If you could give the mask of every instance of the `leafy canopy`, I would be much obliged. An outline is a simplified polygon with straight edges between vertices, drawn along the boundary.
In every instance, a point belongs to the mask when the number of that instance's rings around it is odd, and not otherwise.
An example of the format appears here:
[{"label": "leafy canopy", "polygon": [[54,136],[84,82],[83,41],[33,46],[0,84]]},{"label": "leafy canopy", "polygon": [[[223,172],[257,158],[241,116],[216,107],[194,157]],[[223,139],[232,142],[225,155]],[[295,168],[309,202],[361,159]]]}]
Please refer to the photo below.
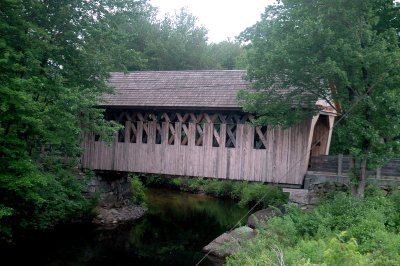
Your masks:
[{"label": "leafy canopy", "polygon": [[[89,212],[90,202],[82,196],[85,181],[79,174],[79,161],[82,151],[80,146],[83,135],[88,131],[102,135],[103,139],[111,139],[118,126],[114,122],[104,121],[103,110],[95,107],[101,100],[101,95],[112,90],[105,84],[110,71],[163,70],[219,68],[234,68],[232,63],[227,64],[218,62],[227,48],[213,52],[207,41],[207,29],[197,25],[197,18],[184,10],[174,16],[168,16],[161,20],[156,19],[157,11],[147,0],[97,0],[89,1],[67,0],[1,0],[0,5],[0,239],[8,240],[26,230],[47,228],[83,212]],[[242,47],[236,46],[236,52],[231,57],[232,62]]]},{"label": "leafy canopy", "polygon": [[368,159],[372,164],[381,164],[386,160],[400,154],[400,62],[399,35],[399,9],[393,1],[383,0],[316,0],[312,1],[300,0],[282,0],[267,8],[260,22],[243,32],[241,38],[249,43],[247,48],[248,62],[248,78],[254,82],[255,93],[244,91],[239,96],[245,110],[256,113],[260,124],[289,125],[311,117],[319,111],[315,103],[317,99],[327,100],[337,111],[339,116],[351,111],[336,129],[340,148],[338,152],[350,153],[358,158]]},{"label": "leafy canopy", "polygon": [[[0,205],[0,238],[10,239],[11,235],[27,229],[44,229],[88,209],[90,204],[81,194],[83,183],[82,178],[77,178],[77,169],[82,150],[80,146],[83,134],[89,131],[111,137],[117,126],[112,122],[108,122],[103,119],[103,110],[95,108],[102,94],[110,91],[105,82],[113,63],[108,56],[102,56],[104,45],[111,50],[119,50],[118,41],[112,38],[118,34],[113,18],[124,15],[134,18],[146,16],[147,8],[145,1],[104,0],[90,1],[50,1],[6,0],[0,2]],[[126,51],[127,58],[131,58],[133,62],[140,62],[137,54]]]}]

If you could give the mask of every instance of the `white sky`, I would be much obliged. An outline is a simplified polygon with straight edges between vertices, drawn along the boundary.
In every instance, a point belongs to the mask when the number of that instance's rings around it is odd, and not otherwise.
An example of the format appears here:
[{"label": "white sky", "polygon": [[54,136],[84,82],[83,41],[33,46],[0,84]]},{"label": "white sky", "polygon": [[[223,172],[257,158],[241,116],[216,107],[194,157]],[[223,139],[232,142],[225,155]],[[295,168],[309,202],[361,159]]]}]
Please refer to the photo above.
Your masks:
[{"label": "white sky", "polygon": [[227,39],[228,37],[232,39],[248,27],[256,23],[259,19],[265,8],[268,4],[272,4],[275,0],[150,0],[150,3],[154,6],[158,7],[161,14],[169,13],[173,14],[178,11],[183,7],[187,7],[190,13],[197,17],[200,25],[205,26],[208,30],[208,34],[209,42],[214,42],[216,43]]}]

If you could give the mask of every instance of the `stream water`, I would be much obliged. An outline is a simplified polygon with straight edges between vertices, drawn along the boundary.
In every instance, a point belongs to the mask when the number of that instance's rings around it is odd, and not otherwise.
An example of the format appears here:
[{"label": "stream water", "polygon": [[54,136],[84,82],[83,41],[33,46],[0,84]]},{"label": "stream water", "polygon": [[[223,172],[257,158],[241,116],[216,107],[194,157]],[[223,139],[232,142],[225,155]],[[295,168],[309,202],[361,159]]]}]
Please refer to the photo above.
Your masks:
[{"label": "stream water", "polygon": [[[71,265],[110,265],[114,266],[125,265],[195,265],[203,256],[201,249],[217,236],[228,230],[248,211],[239,207],[231,201],[222,200],[203,195],[196,195],[165,189],[156,189],[150,188],[147,192],[149,211],[140,219],[128,224],[119,226],[113,229],[100,229],[90,225],[77,225],[65,227],[27,239],[16,247],[1,256],[2,266],[5,261],[9,261],[10,265],[42,265],[46,266]],[[211,262],[206,259],[201,265],[211,265]]]}]

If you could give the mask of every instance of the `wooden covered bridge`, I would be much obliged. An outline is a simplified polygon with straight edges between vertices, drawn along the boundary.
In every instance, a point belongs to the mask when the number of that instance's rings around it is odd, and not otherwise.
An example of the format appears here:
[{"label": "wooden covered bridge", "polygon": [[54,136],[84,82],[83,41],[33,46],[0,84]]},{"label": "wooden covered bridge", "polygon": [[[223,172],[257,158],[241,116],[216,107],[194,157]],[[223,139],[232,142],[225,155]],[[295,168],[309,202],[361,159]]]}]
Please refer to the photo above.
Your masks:
[{"label": "wooden covered bridge", "polygon": [[[106,144],[93,134],[87,135],[83,144],[85,151],[82,161],[82,167],[91,169],[186,176],[198,176],[225,179],[259,181],[292,185],[301,185],[308,167],[310,155],[323,155],[328,154],[334,116],[328,107],[315,117],[285,130],[271,127],[253,127],[248,123],[255,117],[242,111],[236,99],[237,92],[250,84],[243,79],[245,71],[229,70],[217,70],[215,71],[152,71],[146,72],[112,73],[109,82],[116,90],[116,94],[104,96],[105,103],[101,106],[106,108],[106,117],[124,125],[124,129],[120,131],[111,145]],[[316,140],[320,143],[311,151],[311,146]]]}]

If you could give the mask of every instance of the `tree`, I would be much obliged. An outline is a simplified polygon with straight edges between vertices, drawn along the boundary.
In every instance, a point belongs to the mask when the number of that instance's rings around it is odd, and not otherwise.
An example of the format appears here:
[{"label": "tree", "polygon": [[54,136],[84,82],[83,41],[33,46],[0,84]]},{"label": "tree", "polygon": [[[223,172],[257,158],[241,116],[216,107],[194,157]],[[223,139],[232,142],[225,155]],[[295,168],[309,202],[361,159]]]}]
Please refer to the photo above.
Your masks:
[{"label": "tree", "polygon": [[158,30],[152,32],[156,35],[149,36],[148,44],[143,51],[149,60],[148,69],[155,70],[181,70],[204,69],[209,68],[208,48],[207,39],[207,30],[201,26],[197,26],[197,18],[191,14],[185,9],[181,9],[180,12],[172,16],[166,16],[162,21],[157,24]]},{"label": "tree", "polygon": [[237,69],[243,66],[239,61],[244,53],[244,50],[240,43],[236,41],[232,41],[228,39],[219,43],[213,43],[209,45],[210,55],[210,59],[211,59],[216,63],[214,63],[218,69],[226,69],[228,70]]},{"label": "tree", "polygon": [[399,10],[394,1],[384,0],[356,0],[352,1],[340,0],[282,0],[267,8],[260,21],[242,34],[242,39],[251,42],[248,46],[248,78],[253,81],[256,93],[242,92],[239,96],[243,103],[244,109],[258,115],[257,123],[287,126],[317,113],[318,109],[315,105],[316,99],[325,99],[337,110],[339,117],[343,116],[340,127],[336,128],[343,149],[349,152],[356,160],[357,193],[363,197],[366,175],[366,168],[379,165],[400,154],[400,60],[399,37]]},{"label": "tree", "polygon": [[[110,90],[105,81],[109,70],[116,66],[112,56],[103,56],[106,47],[111,51],[121,51],[120,42],[113,37],[118,36],[115,17],[124,16],[132,19],[142,16],[147,12],[146,1],[114,0],[81,1],[69,0],[60,1],[56,0],[37,1],[26,0],[0,0],[0,239],[10,239],[13,234],[30,229],[44,229],[84,211],[91,205],[81,194],[83,183],[77,171],[82,150],[80,146],[83,134],[89,131],[98,133],[105,137],[111,137],[117,128],[116,124],[103,120],[103,110],[95,107],[98,103],[101,95]],[[141,61],[139,54],[134,51],[127,51],[124,55],[131,59],[130,64]]]}]

